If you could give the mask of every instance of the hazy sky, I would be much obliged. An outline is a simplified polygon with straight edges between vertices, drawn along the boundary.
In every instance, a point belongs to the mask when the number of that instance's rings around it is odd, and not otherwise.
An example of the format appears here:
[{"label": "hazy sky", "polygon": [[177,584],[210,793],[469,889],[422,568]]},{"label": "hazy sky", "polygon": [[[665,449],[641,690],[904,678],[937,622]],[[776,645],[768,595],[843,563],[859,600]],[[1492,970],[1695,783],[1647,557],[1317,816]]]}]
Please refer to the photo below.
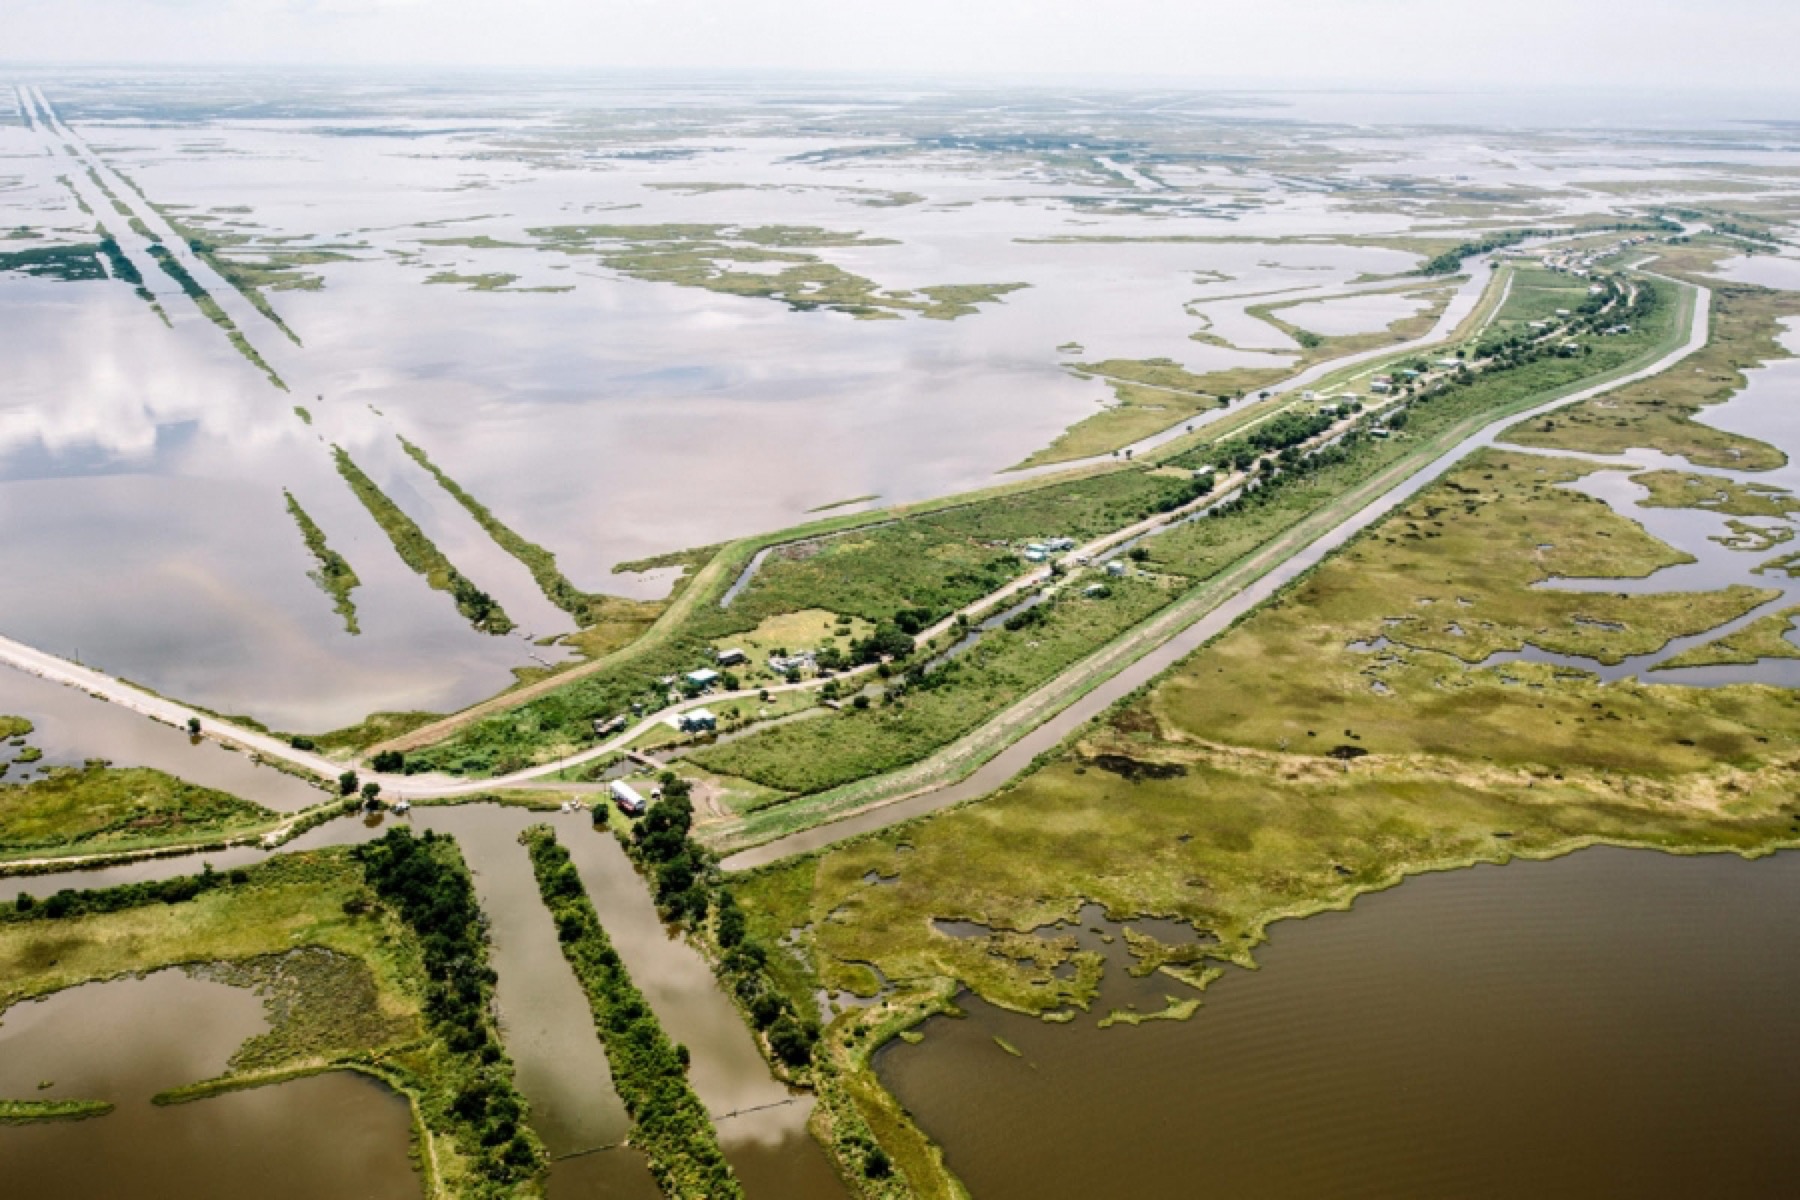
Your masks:
[{"label": "hazy sky", "polygon": [[0,0],[0,62],[347,63],[878,71],[902,73],[1074,76],[1193,84],[1360,82],[1374,86],[1440,85],[1611,86],[1800,90],[1790,65],[1800,42],[1800,0],[1205,0],[312,0]]}]

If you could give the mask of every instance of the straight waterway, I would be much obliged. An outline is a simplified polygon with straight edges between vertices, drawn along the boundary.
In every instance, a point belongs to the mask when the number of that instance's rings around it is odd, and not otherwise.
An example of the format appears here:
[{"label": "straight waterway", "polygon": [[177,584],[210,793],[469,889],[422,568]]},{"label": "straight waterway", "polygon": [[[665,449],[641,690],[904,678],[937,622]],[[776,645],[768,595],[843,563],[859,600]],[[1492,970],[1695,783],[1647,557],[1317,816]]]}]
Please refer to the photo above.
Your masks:
[{"label": "straight waterway", "polygon": [[[742,1019],[697,951],[663,925],[640,878],[610,832],[595,829],[586,813],[548,814],[489,804],[414,809],[412,823],[454,836],[471,868],[482,908],[488,916],[501,1031],[537,1131],[555,1160],[549,1184],[552,1196],[654,1197],[659,1194],[640,1153],[622,1144],[630,1132],[584,993],[567,966],[518,835],[529,824],[549,822],[569,849],[603,924],[626,966],[671,1038],[691,1050],[690,1082],[717,1124],[721,1145],[752,1200],[828,1200],[845,1194],[823,1151],[806,1130],[812,1101],[774,1080]],[[26,892],[43,897],[63,888],[91,888],[192,873],[205,861],[220,870],[261,861],[268,854],[250,847],[213,854],[154,860],[97,870],[0,879],[0,903]],[[367,840],[383,833],[388,821],[352,817],[319,827],[282,849],[286,852]],[[66,1155],[83,1130],[110,1130],[117,1115],[69,1127],[71,1135],[42,1141],[46,1154]],[[203,1035],[187,1024],[158,1033],[160,1044]],[[393,1137],[404,1163],[405,1120]],[[216,1069],[159,1084],[164,1087],[216,1073]],[[132,1053],[120,1052],[119,1070],[131,1071]],[[49,1172],[55,1163],[34,1161],[24,1166]],[[31,1096],[29,1087],[0,1095]],[[186,1184],[197,1185],[195,1177],[177,1171]]]}]

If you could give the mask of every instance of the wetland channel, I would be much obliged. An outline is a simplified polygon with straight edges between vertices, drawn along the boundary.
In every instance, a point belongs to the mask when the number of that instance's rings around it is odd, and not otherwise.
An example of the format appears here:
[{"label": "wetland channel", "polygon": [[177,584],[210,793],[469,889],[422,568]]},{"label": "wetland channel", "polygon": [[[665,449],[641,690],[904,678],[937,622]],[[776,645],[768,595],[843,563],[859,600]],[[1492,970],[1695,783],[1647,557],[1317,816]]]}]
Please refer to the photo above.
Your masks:
[{"label": "wetland channel", "polygon": [[[566,964],[517,834],[529,824],[549,822],[569,849],[616,948],[670,1037],[692,1051],[692,1086],[718,1124],[721,1145],[752,1200],[824,1200],[845,1195],[823,1151],[805,1129],[812,1101],[773,1080],[746,1026],[697,952],[663,925],[644,886],[612,834],[594,829],[586,813],[550,814],[486,804],[414,809],[412,824],[454,835],[473,873],[482,909],[489,915],[501,1030],[537,1130],[555,1160],[548,1183],[551,1197],[656,1197],[659,1193],[639,1152],[620,1145],[630,1130],[582,991]],[[150,1094],[217,1074],[236,1045],[261,1029],[260,1004],[250,993],[165,972],[144,981],[91,985],[8,1010],[0,1030],[0,1096],[116,1099],[117,1110],[101,1119],[0,1130],[9,1177],[46,1181],[28,1194],[46,1197],[145,1193],[123,1183],[151,1163],[175,1196],[236,1195],[248,1189],[234,1159],[254,1162],[290,1122],[306,1132],[279,1155],[327,1160],[340,1152],[399,1167],[346,1188],[296,1165],[292,1190],[267,1195],[417,1195],[418,1185],[408,1163],[405,1107],[371,1082],[334,1074],[165,1109],[151,1109]],[[261,860],[264,851],[240,848],[213,854],[151,860],[98,870],[0,879],[2,900],[189,874],[204,860],[220,870]],[[38,1051],[28,1068],[8,1059],[7,1040],[71,1005],[80,1005],[56,1043],[68,1052]],[[287,851],[367,840],[385,831],[380,818],[347,818],[320,826],[283,848]],[[168,977],[181,994],[176,1000],[140,1005],[138,985]],[[63,1166],[77,1159],[100,1176],[62,1174]],[[112,996],[86,1017],[88,991]],[[98,1028],[102,1054],[82,1048]],[[42,1079],[59,1082],[55,1093],[33,1091]]]},{"label": "wetland channel", "polygon": [[1128,1004],[1147,1014],[1189,988],[1161,977],[1129,978],[1124,940],[1083,929],[1082,942],[1110,958],[1099,1001],[1069,1025],[1052,1024],[962,996],[963,1019],[932,1018],[917,1046],[896,1040],[877,1054],[879,1076],[945,1151],[949,1167],[983,1200],[1101,1196],[1661,1197],[1785,1195],[1800,1164],[1790,1120],[1800,1102],[1800,905],[1800,853],[1762,859],[1596,848],[1553,861],[1485,866],[1417,878],[1339,911],[1275,925],[1253,972],[1228,967],[1191,1019],[1097,1028],[1097,1019]]}]

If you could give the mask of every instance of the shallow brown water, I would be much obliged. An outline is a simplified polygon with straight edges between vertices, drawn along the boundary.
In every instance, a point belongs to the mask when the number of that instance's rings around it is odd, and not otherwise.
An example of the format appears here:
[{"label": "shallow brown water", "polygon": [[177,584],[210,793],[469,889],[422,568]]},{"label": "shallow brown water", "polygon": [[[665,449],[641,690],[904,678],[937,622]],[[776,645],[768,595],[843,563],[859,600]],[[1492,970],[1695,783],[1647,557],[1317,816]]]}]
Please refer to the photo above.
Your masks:
[{"label": "shallow brown water", "polygon": [[811,1097],[792,1093],[772,1077],[744,1022],[700,954],[662,924],[647,889],[612,835],[594,832],[585,813],[555,818],[559,837],[568,848],[615,948],[669,1036],[691,1051],[690,1081],[703,1105],[715,1116],[721,1145],[751,1200],[823,1200],[844,1197],[845,1191],[819,1145],[805,1129],[812,1106]]},{"label": "shallow brown water", "polygon": [[[879,1057],[881,1077],[945,1149],[949,1163],[980,1200],[1100,1196],[1659,1197],[1791,1195],[1800,1157],[1791,1127],[1800,1096],[1800,854],[1759,861],[1602,849],[1553,862],[1486,867],[1417,879],[1339,912],[1277,926],[1254,974],[1235,970],[1209,990],[1192,1021],[1097,1030],[1095,1017],[1127,999],[1157,1009],[1163,993],[1192,994],[1171,981],[1123,981],[1115,968],[1096,1013],[1059,1027],[966,999],[967,1020],[934,1019],[919,1046],[896,1043]],[[994,1044],[998,1035],[1023,1052],[1017,1059]]]},{"label": "shallow brown water", "polygon": [[409,1118],[405,1102],[372,1080],[346,1074],[331,1074],[170,1107],[149,1104],[156,1092],[218,1074],[240,1042],[266,1028],[261,1001],[250,991],[195,980],[171,969],[142,978],[87,985],[8,1010],[0,1027],[0,1095],[9,1098],[106,1099],[116,1110],[101,1118],[0,1128],[0,1194],[47,1200],[125,1196],[149,1200],[255,1196],[272,1200],[312,1200],[317,1197],[412,1198],[421,1190],[408,1157]]}]

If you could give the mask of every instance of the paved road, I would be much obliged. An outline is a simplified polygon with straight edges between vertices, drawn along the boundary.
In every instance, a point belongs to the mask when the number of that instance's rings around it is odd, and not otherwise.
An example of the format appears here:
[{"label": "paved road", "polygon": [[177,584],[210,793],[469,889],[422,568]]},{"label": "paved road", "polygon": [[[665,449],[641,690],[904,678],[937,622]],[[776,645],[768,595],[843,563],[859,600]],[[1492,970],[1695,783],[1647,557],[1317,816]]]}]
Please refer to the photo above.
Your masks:
[{"label": "paved road", "polygon": [[[724,859],[725,870],[747,870],[819,848],[993,792],[1027,768],[1038,755],[1050,751],[1076,730],[1198,648],[1479,449],[1490,447],[1512,426],[1664,372],[1708,343],[1711,291],[1696,286],[1688,335],[1682,344],[1645,367],[1625,375],[1489,422],[1370,502],[1220,604],[1190,623],[1168,630],[1164,643],[1038,724],[962,780],[887,798],[831,822],[748,849]],[[1014,707],[1020,710],[1067,684],[1061,676]],[[963,741],[987,734],[986,726],[932,757],[954,759]],[[989,725],[1006,721],[1015,710],[1008,710]],[[1070,670],[1082,671],[1085,661]]]},{"label": "paved road", "polygon": [[[296,749],[285,740],[222,720],[79,664],[0,635],[0,662],[50,680],[73,686],[151,718],[180,728],[197,719],[205,736],[242,748],[267,760],[283,762],[327,781],[335,779],[347,766],[315,752]],[[680,710],[755,698],[763,689],[744,689],[674,705],[649,715],[616,736],[574,755],[503,776],[473,781],[433,774],[393,775],[362,771],[361,779],[378,783],[386,799],[431,799],[465,797],[543,781],[547,776],[615,754]],[[1110,549],[1162,527],[1221,498],[1243,482],[1243,476],[1234,475],[1220,481],[1211,493],[1169,513],[1160,514],[1094,539],[1070,552],[1062,561],[1097,558]],[[1026,574],[921,632],[921,643],[951,631],[958,615],[972,615],[996,606],[1052,579],[1048,564]],[[817,680],[766,688],[772,694],[816,688],[822,684]],[[876,669],[871,665],[840,673],[839,679],[860,679]],[[568,681],[566,676],[537,685],[542,687]]]}]

